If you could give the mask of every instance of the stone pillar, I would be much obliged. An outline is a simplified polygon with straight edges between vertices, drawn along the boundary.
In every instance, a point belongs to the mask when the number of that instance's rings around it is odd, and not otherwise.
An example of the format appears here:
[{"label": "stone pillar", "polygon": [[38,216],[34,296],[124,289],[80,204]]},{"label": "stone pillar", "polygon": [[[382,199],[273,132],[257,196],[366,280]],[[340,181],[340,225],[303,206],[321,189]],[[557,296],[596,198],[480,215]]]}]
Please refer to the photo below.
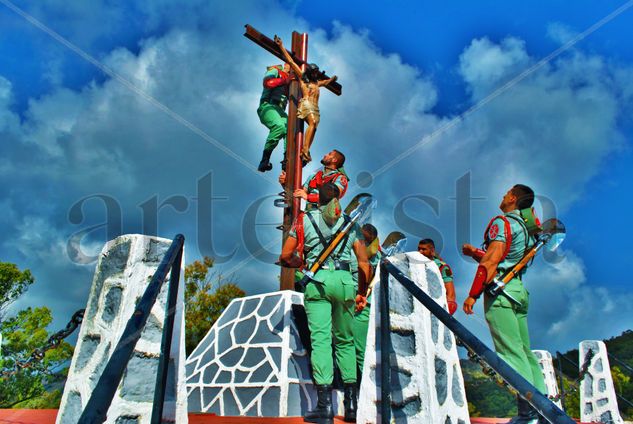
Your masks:
[{"label": "stone pillar", "polygon": [[[108,242],[100,254],[83,321],[65,387],[56,423],[63,424],[77,422],[99,378],[139,300],[171,243],[168,239],[138,235],[125,235]],[[106,423],[150,423],[165,311],[168,281],[166,281],[160,293],[109,409]],[[184,365],[184,271],[183,267],[179,288],[169,366],[163,422],[187,423],[187,413]]]},{"label": "stone pillar", "polygon": [[[390,276],[389,285],[392,354],[390,360],[391,375],[392,421],[406,423],[420,423],[463,424],[470,423],[464,385],[454,335],[420,303],[412,297],[398,281]],[[358,423],[380,423],[380,366],[380,282],[377,282],[374,291],[359,402]],[[435,263],[417,252],[410,252],[393,256],[389,259],[408,277],[439,303],[447,309],[445,290],[439,270]]]},{"label": "stone pillar", "polygon": [[301,416],[316,403],[307,351],[301,341],[301,316],[303,312],[303,294],[291,291],[280,291],[266,294],[234,299],[187,360],[186,368],[189,411],[213,413],[224,416],[252,416],[275,417]]},{"label": "stone pillar", "polygon": [[600,422],[604,424],[619,424],[623,423],[618,408],[617,400],[613,384],[607,352],[604,342],[590,340],[588,341],[582,341],[579,345],[579,366],[582,367],[590,349],[594,354],[590,362],[587,373],[581,381],[580,396],[581,421],[586,422]]},{"label": "stone pillar", "polygon": [[[551,398],[557,398],[559,394],[559,390],[556,376],[553,364],[553,360],[551,355],[548,351],[542,350],[533,350],[533,352],[538,359],[541,370],[543,374],[547,391],[547,395]],[[553,401],[558,407],[562,409],[562,403],[560,399]]]}]

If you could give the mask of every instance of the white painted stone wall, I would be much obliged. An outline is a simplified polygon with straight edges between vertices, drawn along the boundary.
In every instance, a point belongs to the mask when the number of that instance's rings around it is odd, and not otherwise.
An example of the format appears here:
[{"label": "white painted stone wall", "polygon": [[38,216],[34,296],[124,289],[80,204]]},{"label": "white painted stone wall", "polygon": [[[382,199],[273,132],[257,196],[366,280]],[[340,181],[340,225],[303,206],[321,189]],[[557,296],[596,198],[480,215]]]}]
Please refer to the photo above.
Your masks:
[{"label": "white painted stone wall", "polygon": [[[541,370],[543,374],[547,391],[547,396],[555,398],[558,396],[559,392],[558,384],[551,354],[547,351],[543,350],[532,350],[538,360]],[[562,404],[560,399],[553,402],[562,410]]]},{"label": "white painted stone wall", "polygon": [[[390,302],[391,340],[394,350],[390,359],[392,391],[392,420],[397,423],[444,424],[461,424],[470,423],[463,380],[454,335],[420,303],[412,297],[400,283],[390,276]],[[381,421],[380,401],[380,284],[377,280],[373,298],[359,403],[358,423],[377,423]],[[416,251],[393,256],[389,259],[408,277],[439,303],[447,310],[445,289],[437,265]]]},{"label": "white painted stone wall", "polygon": [[619,413],[616,394],[614,389],[607,352],[606,346],[603,341],[587,340],[579,343],[579,365],[581,368],[590,349],[595,353],[589,365],[588,372],[581,382],[580,393],[581,422],[600,422],[604,424],[620,424],[624,422]]},{"label": "white painted stone wall", "polygon": [[300,331],[295,316],[303,310],[303,294],[292,291],[282,291],[234,299],[187,360],[187,386],[189,411],[213,413],[223,416],[251,416],[278,417],[301,416],[315,405],[316,397],[310,374],[309,358],[300,337]]},{"label": "white painted stone wall", "polygon": [[[83,321],[65,387],[56,424],[76,423],[90,397],[91,393],[139,300],[171,243],[168,239],[138,235],[123,235],[107,243],[100,254]],[[166,281],[153,308],[145,329],[137,345],[109,410],[106,423],[119,424],[141,424],[150,422],[165,310],[168,281]],[[163,418],[165,422],[187,423],[187,403],[185,383],[184,312],[184,254],[182,266],[170,359],[166,399]]]}]

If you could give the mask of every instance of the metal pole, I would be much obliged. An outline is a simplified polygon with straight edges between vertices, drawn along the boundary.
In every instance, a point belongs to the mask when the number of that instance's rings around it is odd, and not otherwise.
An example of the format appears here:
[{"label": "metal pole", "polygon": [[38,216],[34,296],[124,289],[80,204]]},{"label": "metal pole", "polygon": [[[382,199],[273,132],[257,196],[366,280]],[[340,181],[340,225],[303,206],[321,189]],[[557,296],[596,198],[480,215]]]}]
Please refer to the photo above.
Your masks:
[{"label": "metal pole", "polygon": [[573,420],[552,402],[483,343],[436,302],[388,260],[384,259],[381,263],[381,267],[386,267],[387,271],[392,275],[419,301],[464,343],[478,355],[512,387],[516,390],[521,397],[526,400],[544,417],[551,423],[562,424],[576,424]]},{"label": "metal pole", "polygon": [[390,358],[391,348],[390,319],[389,312],[390,308],[389,301],[389,274],[387,268],[381,264],[380,271],[380,327],[381,371],[381,422],[384,424],[389,424],[391,420],[391,398],[390,394],[391,382],[391,373]]},{"label": "metal pole", "polygon": [[171,350],[171,346],[178,293],[183,249],[181,248],[179,253],[172,265],[168,290],[168,295],[163,326],[163,331],[161,345],[161,352],[157,371],[153,405],[152,409],[151,424],[158,424],[162,422],[165,394],[169,372],[169,362]]},{"label": "metal pole", "polygon": [[106,420],[107,413],[125,370],[132,355],[137,342],[140,338],[152,308],[157,298],[167,273],[184,245],[184,235],[178,234],[167,251],[128,322],[119,341],[118,342],[87,403],[77,424],[90,424],[101,423]]}]

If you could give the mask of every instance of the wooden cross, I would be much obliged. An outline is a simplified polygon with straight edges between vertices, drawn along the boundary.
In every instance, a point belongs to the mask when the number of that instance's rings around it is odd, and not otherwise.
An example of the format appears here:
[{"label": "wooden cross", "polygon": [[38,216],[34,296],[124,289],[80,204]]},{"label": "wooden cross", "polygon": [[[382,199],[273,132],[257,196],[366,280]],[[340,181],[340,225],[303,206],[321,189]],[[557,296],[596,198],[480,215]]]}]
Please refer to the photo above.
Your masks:
[{"label": "wooden cross", "polygon": [[[289,87],[288,101],[289,99],[285,158],[286,162],[286,181],[284,189],[286,199],[291,199],[284,208],[282,245],[288,236],[289,231],[300,210],[300,199],[293,196],[295,190],[301,188],[302,180],[302,166],[300,153],[302,148],[304,131],[303,130],[304,122],[297,115],[297,109],[301,94],[300,86],[298,80],[292,80]],[[292,50],[290,54],[295,62],[304,70],[307,63],[308,36],[306,33],[300,34],[294,30],[292,34]],[[250,25],[246,25],[245,36],[283,61],[285,60],[278,45],[271,39],[262,34]],[[282,268],[280,282],[280,290],[290,290],[294,288],[294,269]],[[342,87],[338,82],[333,82],[324,87],[337,95],[341,95]],[[321,79],[330,78],[322,72]]]}]

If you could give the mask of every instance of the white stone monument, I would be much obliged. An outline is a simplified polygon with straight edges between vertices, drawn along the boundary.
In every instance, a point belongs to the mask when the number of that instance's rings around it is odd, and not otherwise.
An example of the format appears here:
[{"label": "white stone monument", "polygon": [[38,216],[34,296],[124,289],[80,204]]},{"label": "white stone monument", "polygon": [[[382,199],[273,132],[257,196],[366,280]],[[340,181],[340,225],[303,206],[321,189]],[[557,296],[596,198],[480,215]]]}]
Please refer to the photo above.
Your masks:
[{"label": "white stone monument", "polygon": [[303,295],[289,290],[234,299],[187,360],[187,386],[189,411],[213,413],[223,416],[252,416],[279,417],[300,416],[315,405],[315,394],[310,374],[309,359],[301,339],[297,316],[303,312]]},{"label": "white stone monument", "polygon": [[580,396],[581,422],[599,422],[605,424],[622,424],[623,420],[620,415],[618,408],[617,400],[613,384],[607,352],[604,342],[600,341],[589,340],[579,343],[579,366],[582,368],[589,351],[593,351],[593,356],[590,362],[587,373],[581,381],[580,392]]},{"label": "white stone monument", "polygon": [[[444,424],[461,424],[470,423],[463,379],[453,334],[419,302],[394,278],[390,276],[389,289],[392,352],[390,361],[391,375],[391,400],[392,420],[397,423]],[[358,423],[377,423],[381,421],[380,376],[380,283],[377,282],[374,290],[358,411]],[[409,278],[441,305],[447,308],[444,285],[437,265],[416,251],[393,256],[389,259]]]},{"label": "white stone monument", "polygon": [[[559,394],[559,390],[556,376],[553,364],[553,360],[551,355],[548,351],[542,350],[532,350],[538,360],[542,372],[544,377],[548,397],[557,398]],[[553,401],[558,407],[562,409],[562,403],[560,399]]]},{"label": "white stone monument", "polygon": [[[77,422],[99,378],[139,300],[170,245],[172,240],[139,235],[125,235],[108,242],[100,254],[92,286],[56,422],[58,424],[69,424]],[[150,421],[165,312],[168,281],[166,281],[160,293],[108,411],[106,423],[118,424],[125,423],[143,424]],[[187,413],[185,380],[184,321],[183,299],[184,293],[184,269],[182,267],[169,364],[163,422],[187,423]]]}]

